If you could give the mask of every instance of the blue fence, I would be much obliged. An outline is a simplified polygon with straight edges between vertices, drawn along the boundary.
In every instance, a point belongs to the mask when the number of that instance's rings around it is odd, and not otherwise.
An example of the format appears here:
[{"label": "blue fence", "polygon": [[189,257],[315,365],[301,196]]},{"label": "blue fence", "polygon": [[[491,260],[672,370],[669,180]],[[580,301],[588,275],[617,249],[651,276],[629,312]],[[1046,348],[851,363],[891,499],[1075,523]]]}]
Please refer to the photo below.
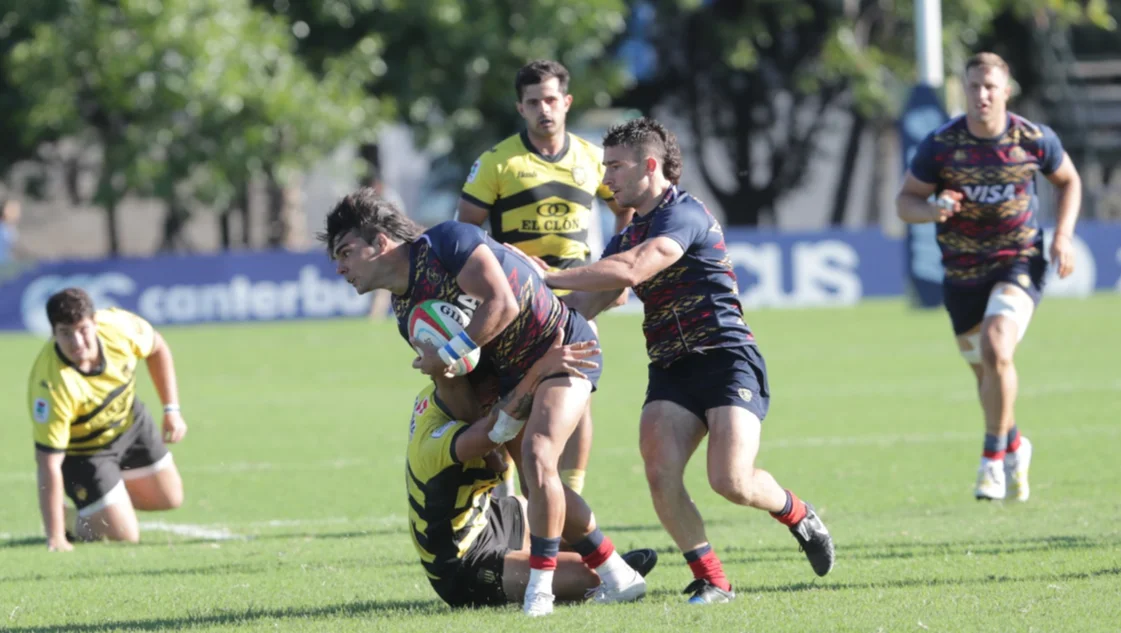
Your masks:
[{"label": "blue fence", "polygon": [[[0,330],[27,330],[39,333],[49,332],[44,309],[47,296],[66,286],[87,288],[98,306],[120,306],[136,312],[156,324],[262,321],[363,316],[369,312],[370,298],[357,296],[349,285],[334,273],[332,263],[321,253],[304,254],[271,252],[44,263],[13,271],[0,281]],[[748,309],[852,305],[865,298],[902,296],[906,291],[908,270],[904,240],[887,237],[877,230],[776,233],[731,229],[727,231],[728,253],[735,267],[744,303]],[[1098,290],[1121,291],[1121,224],[1080,223],[1075,240],[1077,267],[1075,274],[1061,282],[1051,273],[1047,290],[1048,296],[1086,296]]]}]

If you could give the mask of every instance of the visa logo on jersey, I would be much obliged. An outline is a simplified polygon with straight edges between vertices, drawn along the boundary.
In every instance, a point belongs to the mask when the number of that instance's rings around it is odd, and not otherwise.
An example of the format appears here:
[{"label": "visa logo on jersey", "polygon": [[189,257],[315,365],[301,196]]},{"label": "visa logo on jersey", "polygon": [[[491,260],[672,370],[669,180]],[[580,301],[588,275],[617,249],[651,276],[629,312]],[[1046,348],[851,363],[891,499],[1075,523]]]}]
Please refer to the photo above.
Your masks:
[{"label": "visa logo on jersey", "polygon": [[990,204],[999,203],[1011,200],[1016,197],[1016,186],[1013,184],[999,184],[995,185],[967,185],[963,186],[964,193],[967,200],[977,203]]}]

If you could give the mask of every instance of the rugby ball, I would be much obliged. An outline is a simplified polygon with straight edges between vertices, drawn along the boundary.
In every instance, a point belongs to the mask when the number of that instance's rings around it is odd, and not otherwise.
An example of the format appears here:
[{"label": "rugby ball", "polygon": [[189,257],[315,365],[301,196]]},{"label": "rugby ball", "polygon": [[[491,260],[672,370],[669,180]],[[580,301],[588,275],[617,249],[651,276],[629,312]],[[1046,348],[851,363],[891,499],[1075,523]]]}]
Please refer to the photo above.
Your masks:
[{"label": "rugby ball", "polygon": [[[467,314],[457,306],[441,300],[426,300],[416,305],[409,314],[408,325],[410,339],[430,343],[438,348],[443,346],[465,329],[469,322]],[[481,353],[481,349],[475,349],[453,365],[454,375],[464,375],[470,372],[477,366]]]}]

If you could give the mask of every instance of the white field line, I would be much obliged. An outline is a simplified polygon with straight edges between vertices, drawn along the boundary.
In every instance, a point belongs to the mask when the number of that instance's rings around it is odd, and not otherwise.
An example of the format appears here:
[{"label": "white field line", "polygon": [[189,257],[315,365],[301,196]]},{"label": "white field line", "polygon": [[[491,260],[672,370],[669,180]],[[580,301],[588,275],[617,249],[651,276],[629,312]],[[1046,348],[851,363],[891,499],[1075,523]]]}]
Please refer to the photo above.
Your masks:
[{"label": "white field line", "polygon": [[225,527],[216,528],[199,525],[173,523],[162,521],[140,521],[139,525],[141,532],[160,531],[195,539],[216,541],[237,540],[245,539],[247,537],[232,533]]},{"label": "white field line", "polygon": [[[164,521],[141,521],[139,525],[141,532],[164,532],[194,539],[214,541],[250,540],[263,529],[290,528],[299,528],[334,525],[350,525],[360,528],[404,526],[407,520],[404,515],[391,514],[383,516],[352,517],[327,517],[311,519],[276,519],[246,522],[199,524],[187,524]],[[37,537],[41,533],[32,533],[18,534],[0,531],[0,541]]]}]

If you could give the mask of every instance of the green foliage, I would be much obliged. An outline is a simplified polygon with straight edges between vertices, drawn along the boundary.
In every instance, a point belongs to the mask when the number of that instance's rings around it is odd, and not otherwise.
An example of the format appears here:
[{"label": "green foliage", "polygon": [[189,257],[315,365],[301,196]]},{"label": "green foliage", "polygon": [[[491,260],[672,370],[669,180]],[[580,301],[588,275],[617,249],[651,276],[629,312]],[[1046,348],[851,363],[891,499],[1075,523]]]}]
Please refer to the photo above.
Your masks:
[{"label": "green foliage", "polygon": [[[810,160],[820,155],[826,113],[837,108],[848,108],[861,119],[882,127],[895,119],[915,78],[914,0],[863,0],[844,2],[829,0],[715,0],[701,4],[691,0],[656,0],[660,75],[633,105],[649,111],[658,105],[668,106],[685,121],[697,146],[698,170],[731,223],[754,225],[772,214],[779,198],[802,184],[811,170]],[[1032,33],[1041,28],[1062,29],[1078,24],[1092,24],[1102,29],[1116,26],[1104,0],[944,0],[943,35],[947,72],[955,73],[999,23],[1017,24],[1030,53]]]},{"label": "green foliage", "polygon": [[22,2],[18,0],[0,0],[0,138],[5,139],[0,145],[0,178],[17,162],[35,159],[40,143],[52,140],[52,135],[38,135],[29,133],[27,118],[32,109],[32,104],[27,95],[11,83],[5,71],[12,49],[32,36],[33,27],[37,24],[51,20],[64,11],[66,0],[39,0],[35,2]]},{"label": "green foliage", "polygon": [[33,36],[13,47],[8,66],[11,82],[29,101],[25,140],[47,134],[73,136],[104,147],[97,202],[107,205],[128,191],[171,199],[188,197],[216,205],[229,200],[251,172],[265,167],[281,171],[305,166],[348,136],[374,129],[378,112],[373,101],[344,74],[331,71],[317,78],[294,53],[295,43],[285,19],[251,8],[247,0],[125,0],[114,4],[93,0],[71,0],[65,13],[33,27]]},{"label": "green foliage", "polygon": [[397,119],[412,126],[420,144],[440,153],[450,151],[461,162],[469,163],[481,151],[520,128],[513,86],[514,74],[525,62],[538,58],[559,59],[574,75],[570,88],[577,109],[607,105],[625,87],[623,71],[608,58],[607,47],[623,29],[627,8],[622,0],[546,0],[537,2],[446,0],[419,2],[359,0],[259,0],[259,5],[287,15],[302,31],[299,51],[318,69],[346,73],[360,80],[381,102],[395,104]]}]

